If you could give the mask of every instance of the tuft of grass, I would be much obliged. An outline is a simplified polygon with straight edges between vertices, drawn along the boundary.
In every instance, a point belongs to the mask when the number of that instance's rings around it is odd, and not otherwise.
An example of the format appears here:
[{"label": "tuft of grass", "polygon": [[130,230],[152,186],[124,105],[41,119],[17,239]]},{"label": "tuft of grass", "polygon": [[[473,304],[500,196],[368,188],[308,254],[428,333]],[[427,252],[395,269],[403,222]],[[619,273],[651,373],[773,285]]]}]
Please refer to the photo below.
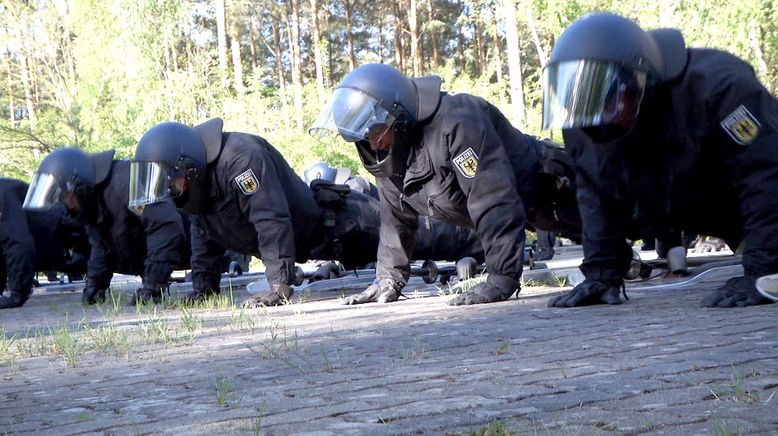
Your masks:
[{"label": "tuft of grass", "polygon": [[150,344],[159,343],[165,344],[167,346],[172,345],[175,341],[176,338],[174,330],[167,319],[163,318],[158,315],[156,307],[153,307],[153,313],[147,318],[141,320],[139,326],[141,334],[146,343]]},{"label": "tuft of grass", "polygon": [[46,355],[51,348],[51,341],[48,336],[44,334],[41,330],[36,329],[32,334],[28,328],[25,334],[26,339],[17,341],[17,350],[22,357],[33,357]]},{"label": "tuft of grass", "polygon": [[716,436],[733,436],[743,434],[742,430],[738,427],[728,424],[726,420],[722,419],[713,419],[711,425],[711,429]]},{"label": "tuft of grass", "polygon": [[252,435],[257,436],[261,435],[262,425],[262,416],[264,413],[264,400],[260,405],[255,408],[255,415],[252,417],[250,422],[251,424],[250,430]]},{"label": "tuft of grass", "polygon": [[505,355],[509,346],[509,342],[505,341],[506,342],[501,342],[496,348],[494,354],[497,355]]},{"label": "tuft of grass", "polygon": [[201,333],[203,325],[203,318],[194,312],[189,307],[183,306],[181,309],[181,324],[189,340],[193,339]]},{"label": "tuft of grass", "polygon": [[76,367],[76,360],[79,354],[83,351],[78,339],[72,330],[65,324],[65,325],[53,329],[49,326],[49,333],[52,343],[52,349],[55,354],[62,354],[67,364],[72,367]]},{"label": "tuft of grass", "polygon": [[733,366],[732,369],[730,389],[732,390],[733,400],[737,402],[739,401],[750,404],[761,402],[760,401],[758,394],[750,390],[747,385],[747,377],[737,368]]},{"label": "tuft of grass", "polygon": [[427,349],[427,343],[423,341],[418,337],[414,337],[413,343],[407,345],[400,341],[400,355],[401,359],[406,360],[420,360],[424,359]]},{"label": "tuft of grass", "polygon": [[99,323],[96,328],[88,329],[87,332],[91,340],[95,350],[103,354],[116,355],[129,355],[132,344],[129,331],[122,329],[112,322]]},{"label": "tuft of grass", "polygon": [[507,423],[507,419],[494,419],[486,425],[481,427],[474,431],[467,432],[466,435],[471,436],[507,436],[512,435],[517,433],[510,429],[506,428]]},{"label": "tuft of grass", "polygon": [[2,365],[13,366],[15,362],[15,355],[11,351],[11,347],[17,340],[17,334],[15,334],[9,338],[7,336],[5,332],[4,328],[0,327],[0,362]]},{"label": "tuft of grass", "polygon": [[221,408],[235,407],[239,407],[242,400],[242,393],[240,396],[235,390],[235,383],[234,378],[222,375],[218,375],[214,380],[214,387],[217,406]]}]

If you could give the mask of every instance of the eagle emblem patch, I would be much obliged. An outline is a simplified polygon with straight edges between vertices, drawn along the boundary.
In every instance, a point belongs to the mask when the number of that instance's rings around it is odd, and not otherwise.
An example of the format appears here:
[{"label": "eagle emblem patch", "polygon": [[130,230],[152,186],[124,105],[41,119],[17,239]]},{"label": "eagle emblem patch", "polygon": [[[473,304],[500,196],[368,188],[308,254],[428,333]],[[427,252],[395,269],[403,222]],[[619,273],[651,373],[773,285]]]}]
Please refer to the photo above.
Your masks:
[{"label": "eagle emblem patch", "polygon": [[761,125],[755,117],[748,111],[744,105],[740,105],[729,115],[725,119],[721,121],[721,125],[724,129],[735,142],[742,145],[746,145],[755,139],[758,134]]},{"label": "eagle emblem patch", "polygon": [[472,178],[476,175],[478,167],[478,157],[472,148],[469,148],[457,156],[453,158],[453,162],[462,175],[467,178]]},{"label": "eagle emblem patch", "polygon": [[259,186],[258,181],[252,169],[248,169],[239,175],[234,179],[241,191],[246,195],[250,195],[256,192]]}]

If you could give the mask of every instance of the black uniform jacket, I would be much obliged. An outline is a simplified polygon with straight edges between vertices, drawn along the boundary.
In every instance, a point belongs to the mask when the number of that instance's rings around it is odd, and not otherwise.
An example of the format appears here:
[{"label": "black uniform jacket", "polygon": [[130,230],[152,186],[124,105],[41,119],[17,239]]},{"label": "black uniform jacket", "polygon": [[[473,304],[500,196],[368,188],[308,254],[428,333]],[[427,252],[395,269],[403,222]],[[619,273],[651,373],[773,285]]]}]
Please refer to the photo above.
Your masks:
[{"label": "black uniform jacket", "polygon": [[107,288],[114,272],[125,274],[141,275],[145,285],[155,288],[165,285],[173,269],[186,267],[189,251],[186,231],[182,217],[171,202],[163,202],[147,205],[139,217],[128,209],[130,161],[114,160],[107,178],[94,187],[97,207],[94,215],[86,218],[86,228],[91,248],[91,252],[88,264],[87,279],[100,288]]},{"label": "black uniform jacket", "polygon": [[[306,262],[309,250],[323,239],[323,232],[317,228],[322,212],[314,199],[313,192],[294,172],[277,150],[261,137],[242,133],[223,132],[221,136],[221,151],[217,159],[208,166],[210,186],[208,194],[210,206],[207,212],[192,216],[192,265],[194,289],[218,288],[220,273],[218,260],[226,249],[262,258],[269,283],[290,285],[293,280],[294,262]],[[203,135],[204,139],[216,137],[212,135]]]},{"label": "black uniform jacket", "polygon": [[582,269],[588,279],[620,280],[628,266],[631,254],[624,238],[640,236],[639,229],[653,231],[657,234],[672,229],[723,237],[734,250],[740,242],[744,242],[743,263],[747,275],[757,276],[778,271],[778,102],[760,83],[747,63],[725,52],[707,49],[688,49],[688,63],[684,72],[677,78],[648,91],[633,130],[624,137],[608,144],[596,144],[579,129],[564,131],[565,143],[575,162],[578,198],[583,224],[584,261]]},{"label": "black uniform jacket", "polygon": [[71,233],[69,227],[64,224],[63,212],[59,209],[43,210],[24,210],[22,206],[29,186],[22,181],[0,178],[0,256],[3,263],[0,267],[0,271],[4,271],[8,281],[0,284],[10,291],[25,294],[31,289],[35,271],[56,270],[63,270],[67,262],[65,256],[71,242],[77,243],[82,241],[65,240],[65,233]]},{"label": "black uniform jacket", "polygon": [[408,168],[403,181],[395,177],[377,179],[382,202],[380,244],[378,255],[378,279],[389,278],[405,283],[409,275],[408,264],[420,215],[466,227],[474,228],[483,245],[490,282],[504,289],[517,287],[522,272],[524,236],[527,210],[534,206],[533,184],[543,147],[538,140],[515,129],[496,108],[481,98],[465,94],[441,94],[440,106],[427,125],[423,125],[420,143],[412,145]]}]

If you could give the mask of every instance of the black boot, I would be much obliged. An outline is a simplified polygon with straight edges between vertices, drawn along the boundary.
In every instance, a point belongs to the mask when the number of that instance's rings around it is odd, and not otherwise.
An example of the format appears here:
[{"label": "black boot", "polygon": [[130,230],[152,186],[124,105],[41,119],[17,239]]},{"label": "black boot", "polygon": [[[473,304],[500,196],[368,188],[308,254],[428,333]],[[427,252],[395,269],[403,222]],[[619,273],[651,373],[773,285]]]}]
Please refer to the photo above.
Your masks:
[{"label": "black boot", "polygon": [[129,305],[132,306],[150,304],[158,304],[162,302],[162,294],[161,290],[157,289],[151,289],[141,288],[136,291],[135,296],[130,300]]},{"label": "black boot", "polygon": [[12,291],[5,295],[0,295],[0,309],[4,309],[20,307],[26,302],[30,295],[30,293],[26,293],[24,294]]},{"label": "black boot", "polygon": [[219,294],[219,289],[215,290],[211,287],[204,289],[195,289],[184,297],[183,301],[189,304],[195,304],[204,302],[208,298]]}]

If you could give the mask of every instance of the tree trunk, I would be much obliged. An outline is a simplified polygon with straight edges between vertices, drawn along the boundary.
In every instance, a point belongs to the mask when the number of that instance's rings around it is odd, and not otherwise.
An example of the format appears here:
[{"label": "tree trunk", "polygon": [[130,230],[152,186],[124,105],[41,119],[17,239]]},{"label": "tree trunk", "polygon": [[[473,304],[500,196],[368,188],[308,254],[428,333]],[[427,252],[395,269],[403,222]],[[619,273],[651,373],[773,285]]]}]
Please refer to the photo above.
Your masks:
[{"label": "tree trunk", "polygon": [[324,85],[323,64],[320,29],[319,20],[319,0],[310,0],[313,33],[314,55],[317,93],[320,107],[325,101],[326,97]]},{"label": "tree trunk", "polygon": [[[466,70],[466,61],[464,53],[464,36],[462,26],[463,25],[458,23],[456,26],[457,28],[457,57],[459,62],[460,70],[460,74],[464,74]],[[463,9],[462,0],[458,0],[458,6],[461,16]]]},{"label": "tree trunk", "polygon": [[[432,54],[432,66],[436,68],[440,65],[439,46],[438,36],[436,31],[431,30],[429,34],[431,44],[433,53]],[[428,15],[428,23],[431,23],[434,19],[434,12],[432,2],[432,0],[426,0]]]},{"label": "tree trunk", "polygon": [[545,66],[547,62],[547,56],[539,38],[536,27],[532,12],[532,5],[528,3],[525,7],[527,14],[527,21],[538,56],[540,63],[541,68]]},{"label": "tree trunk", "polygon": [[757,29],[754,27],[749,27],[748,34],[749,41],[755,57],[756,61],[757,68],[759,75],[764,80],[768,80],[768,68],[763,51],[762,51],[757,33]]},{"label": "tree trunk", "polygon": [[18,31],[19,42],[21,45],[18,55],[20,66],[21,79],[25,98],[25,102],[29,123],[30,130],[34,132],[36,121],[35,112],[31,83],[30,65],[28,64],[27,51],[27,47],[29,47],[29,42],[26,37],[21,28]]},{"label": "tree trunk", "polygon": [[[286,87],[282,56],[281,29],[278,28],[282,25],[279,19],[271,18],[271,27],[273,39],[273,49],[275,60],[276,71],[279,88],[279,97],[283,114],[283,112],[287,104]],[[287,116],[282,116],[286,129],[289,130],[289,120]]]},{"label": "tree trunk", "polygon": [[377,16],[378,20],[377,27],[377,47],[378,45],[377,53],[378,57],[377,61],[382,64],[384,63],[383,52],[384,38],[383,40],[384,20],[384,2],[377,2],[376,7],[378,8],[378,12]]},{"label": "tree trunk", "polygon": [[346,26],[347,48],[348,53],[349,57],[349,70],[352,70],[356,68],[356,60],[354,50],[354,45],[352,29],[353,29],[353,3],[349,0],[343,0],[343,5],[346,16]]},{"label": "tree trunk", "polygon": [[240,49],[240,31],[238,22],[235,20],[230,27],[230,46],[232,58],[234,82],[234,88],[237,95],[241,98],[245,93],[245,89],[243,77],[241,56]]},{"label": "tree trunk", "polygon": [[228,77],[227,54],[226,18],[225,13],[225,0],[216,0],[216,16],[215,16],[217,28],[217,50],[219,69],[219,74],[221,81],[222,88],[227,89],[229,81]]},{"label": "tree trunk", "polygon": [[494,56],[495,68],[496,75],[498,84],[502,84],[503,80],[503,72],[502,67],[503,63],[502,58],[502,51],[498,34],[498,26],[496,10],[492,14],[492,43]]},{"label": "tree trunk", "polygon": [[413,63],[413,74],[415,77],[419,77],[423,76],[423,69],[421,53],[419,41],[419,35],[417,9],[417,5],[416,0],[406,0],[406,6],[411,42],[411,56]]},{"label": "tree trunk", "polygon": [[483,22],[481,8],[481,1],[479,0],[474,3],[474,21],[473,25],[474,29],[475,55],[475,59],[477,68],[476,75],[480,76],[486,71],[485,50],[485,45],[483,35]]},{"label": "tree trunk", "polygon": [[292,58],[292,75],[294,118],[297,128],[301,129],[304,127],[303,122],[303,92],[302,88],[303,84],[301,55],[300,38],[300,21],[299,0],[290,0],[291,9],[290,24],[290,42]]},{"label": "tree trunk", "polygon": [[[250,55],[250,64],[256,80],[260,74],[258,68],[257,59],[256,38],[256,34],[254,17],[250,17],[248,25],[249,34],[248,35],[248,39]],[[190,38],[185,38],[188,40]]]},{"label": "tree trunk", "polygon": [[514,0],[503,0],[503,15],[505,19],[505,28],[508,59],[508,67],[510,78],[510,90],[512,123],[522,130],[525,119],[525,109],[522,80],[521,62],[516,17],[516,11]]},{"label": "tree trunk", "polygon": [[7,62],[7,66],[6,70],[7,76],[7,90],[9,102],[9,125],[12,130],[15,126],[15,107],[13,87],[12,71],[11,66],[12,58],[11,60],[10,50],[6,47]]},{"label": "tree trunk", "polygon": [[401,14],[399,0],[391,0],[391,10],[393,17],[394,41],[394,47],[395,51],[394,55],[396,67],[403,72],[405,71],[402,38],[402,31],[403,33]]}]

